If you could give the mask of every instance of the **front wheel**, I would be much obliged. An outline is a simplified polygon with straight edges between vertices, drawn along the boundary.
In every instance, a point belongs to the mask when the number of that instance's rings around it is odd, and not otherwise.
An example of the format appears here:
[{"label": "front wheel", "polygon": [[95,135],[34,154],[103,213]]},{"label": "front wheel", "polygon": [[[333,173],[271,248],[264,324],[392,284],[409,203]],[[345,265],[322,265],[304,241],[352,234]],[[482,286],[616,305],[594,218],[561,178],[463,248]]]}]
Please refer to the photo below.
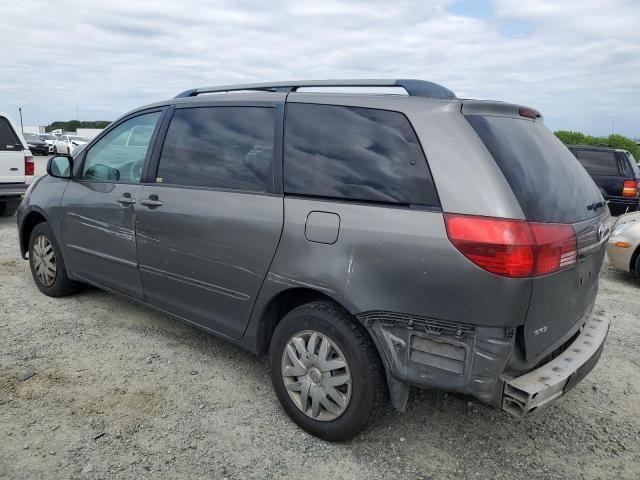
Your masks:
[{"label": "front wheel", "polygon": [[68,295],[74,292],[78,289],[78,283],[70,280],[67,274],[65,263],[62,254],[51,229],[45,221],[36,225],[31,233],[29,243],[29,261],[33,278],[37,286],[42,293],[52,297],[59,297]]},{"label": "front wheel", "polygon": [[374,420],[384,407],[386,399],[386,390],[380,358],[367,332],[351,315],[338,305],[329,301],[317,301],[296,308],[287,314],[277,326],[270,344],[270,370],[272,382],[277,396],[284,409],[299,426],[311,434],[329,441],[343,441],[351,439]]}]

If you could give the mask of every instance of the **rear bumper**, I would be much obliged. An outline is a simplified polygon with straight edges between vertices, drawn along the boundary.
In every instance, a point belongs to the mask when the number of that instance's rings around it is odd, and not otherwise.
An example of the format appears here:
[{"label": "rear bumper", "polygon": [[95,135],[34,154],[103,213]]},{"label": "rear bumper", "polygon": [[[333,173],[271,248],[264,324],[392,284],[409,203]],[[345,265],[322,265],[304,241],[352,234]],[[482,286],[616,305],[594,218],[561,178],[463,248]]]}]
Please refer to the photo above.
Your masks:
[{"label": "rear bumper", "polygon": [[625,197],[617,196],[613,197],[611,196],[607,198],[610,207],[613,207],[618,209],[622,209],[630,211],[635,211],[639,209],[640,203],[640,199],[637,197]]},{"label": "rear bumper", "polygon": [[15,198],[20,198],[26,191],[29,186],[25,183],[21,183],[17,184],[0,184],[0,199]]},{"label": "rear bumper", "polygon": [[558,347],[561,352],[555,359],[540,367],[522,365],[515,372],[509,364],[516,354],[515,339],[515,328],[485,327],[451,323],[410,315],[378,311],[360,313],[357,317],[370,333],[385,365],[392,402],[396,408],[402,411],[407,400],[409,386],[427,387],[470,395],[484,403],[518,416],[522,416],[562,395],[587,375],[597,362],[609,328],[609,322],[598,314],[590,313],[585,315],[583,326],[575,338]]},{"label": "rear bumper", "polygon": [[585,324],[581,332],[567,349],[553,360],[521,376],[513,378],[505,378],[502,405],[502,409],[515,416],[521,417],[556,399],[571,389],[585,377],[594,367],[599,360],[609,328],[609,320],[598,314],[593,314]]}]

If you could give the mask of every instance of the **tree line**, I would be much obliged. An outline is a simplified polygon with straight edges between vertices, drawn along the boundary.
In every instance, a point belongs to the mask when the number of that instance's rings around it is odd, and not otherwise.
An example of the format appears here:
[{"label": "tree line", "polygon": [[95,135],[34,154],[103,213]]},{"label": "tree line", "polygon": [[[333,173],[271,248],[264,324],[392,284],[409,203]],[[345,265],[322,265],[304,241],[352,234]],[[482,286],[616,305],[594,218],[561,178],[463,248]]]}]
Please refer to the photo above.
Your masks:
[{"label": "tree line", "polygon": [[70,121],[57,121],[53,122],[45,127],[45,132],[50,132],[54,130],[61,129],[66,132],[75,132],[79,128],[97,128],[102,129],[108,126],[112,122],[108,121],[84,121],[72,120]]},{"label": "tree line", "polygon": [[605,146],[627,150],[633,155],[636,161],[640,162],[640,148],[634,140],[624,136],[616,134],[609,135],[608,137],[599,137],[588,135],[575,131],[556,131],[555,134],[564,144],[573,145],[582,145]]}]

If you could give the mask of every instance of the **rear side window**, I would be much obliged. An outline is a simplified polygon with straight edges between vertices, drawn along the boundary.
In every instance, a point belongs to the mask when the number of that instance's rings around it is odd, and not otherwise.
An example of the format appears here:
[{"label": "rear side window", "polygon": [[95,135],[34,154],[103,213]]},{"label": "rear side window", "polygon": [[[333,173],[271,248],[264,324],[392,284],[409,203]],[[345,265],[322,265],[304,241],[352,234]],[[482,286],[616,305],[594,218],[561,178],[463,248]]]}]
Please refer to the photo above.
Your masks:
[{"label": "rear side window", "polygon": [[286,106],[284,175],[285,179],[285,191],[289,193],[334,198],[407,204],[439,205],[435,188],[421,147],[414,131],[406,117],[398,112],[356,107],[291,103]]},{"label": "rear side window", "polygon": [[572,154],[553,133],[546,129],[542,123],[528,120],[506,117],[482,115],[467,115],[466,118],[488,149],[509,184],[525,215],[527,220],[535,222],[564,223],[574,223],[597,216],[602,210],[594,211],[593,204],[602,201],[601,195],[593,180]]},{"label": "rear side window", "polygon": [[0,151],[9,151],[22,150],[22,146],[21,142],[15,133],[13,129],[6,118],[0,116]]},{"label": "rear side window", "polygon": [[275,132],[275,115],[273,107],[201,107],[194,108],[177,109],[174,114],[166,136],[160,159],[157,181],[168,184],[228,189],[256,192],[270,192],[273,184],[273,152]]},{"label": "rear side window", "polygon": [[625,154],[628,160],[632,170],[632,172],[636,178],[640,178],[640,168],[638,164],[632,154],[628,152],[625,153]]},{"label": "rear side window", "polygon": [[576,157],[584,167],[591,175],[614,176],[619,176],[621,174],[615,152],[616,151],[578,149],[574,149],[575,155]]}]

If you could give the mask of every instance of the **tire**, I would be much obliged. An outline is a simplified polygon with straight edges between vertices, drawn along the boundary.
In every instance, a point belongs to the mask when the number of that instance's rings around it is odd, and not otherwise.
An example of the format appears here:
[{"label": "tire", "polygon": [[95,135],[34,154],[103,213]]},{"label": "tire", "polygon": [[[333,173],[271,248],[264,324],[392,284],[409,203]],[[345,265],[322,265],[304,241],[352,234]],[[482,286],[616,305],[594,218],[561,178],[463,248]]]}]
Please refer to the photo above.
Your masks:
[{"label": "tire", "polygon": [[[67,273],[66,267],[62,253],[51,229],[45,221],[36,225],[31,233],[29,241],[29,261],[32,275],[38,289],[47,296],[54,297],[62,297],[73,293],[78,290],[79,284],[69,279]],[[43,255],[48,257],[48,263],[54,265],[55,271],[51,276],[51,271],[45,263],[41,268],[49,273],[44,276],[51,283],[43,281],[42,274],[38,274],[38,258],[42,259]],[[53,253],[53,258],[50,257],[50,253]],[[38,253],[44,250],[43,254]],[[42,245],[46,245],[45,249]]]},{"label": "tire", "polygon": [[14,215],[19,205],[19,203],[11,202],[4,202],[0,203],[0,217],[9,217]]},{"label": "tire", "polygon": [[[278,324],[271,339],[269,355],[271,379],[276,395],[287,414],[303,429],[315,436],[328,441],[345,441],[353,438],[370,424],[383,410],[386,403],[387,393],[382,364],[377,351],[366,330],[345,309],[330,301],[316,301],[293,309]],[[321,360],[324,339],[328,348],[330,364]],[[288,345],[299,360],[305,361],[306,366],[292,363]],[[345,378],[349,378],[349,382],[337,384],[331,393],[332,385],[326,382],[330,377],[340,382]],[[306,411],[302,411],[303,392],[306,388],[307,395]],[[300,350],[294,349],[293,337],[297,337]],[[333,368],[342,365],[341,358],[346,364],[346,368]],[[304,375],[293,375],[302,372],[306,368]],[[308,355],[310,349],[316,355]],[[337,389],[339,400],[335,401]],[[331,407],[325,409],[325,403]],[[315,334],[315,341],[310,339]]]},{"label": "tire", "polygon": [[638,254],[636,255],[635,266],[635,273],[638,280],[639,282],[640,280],[640,254]]}]

